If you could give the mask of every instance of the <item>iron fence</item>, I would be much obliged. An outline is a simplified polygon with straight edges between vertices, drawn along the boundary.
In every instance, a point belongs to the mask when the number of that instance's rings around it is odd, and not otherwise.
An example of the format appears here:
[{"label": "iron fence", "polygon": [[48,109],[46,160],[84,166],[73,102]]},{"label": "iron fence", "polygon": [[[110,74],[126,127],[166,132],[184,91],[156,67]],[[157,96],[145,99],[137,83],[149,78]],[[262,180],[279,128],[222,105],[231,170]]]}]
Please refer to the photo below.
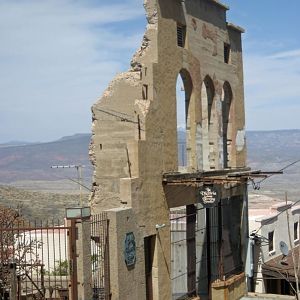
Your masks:
[{"label": "iron fence", "polygon": [[222,199],[217,207],[205,208],[200,204],[170,210],[171,234],[171,266],[173,299],[178,299],[185,295],[190,295],[195,293],[204,296],[209,294],[210,286],[212,282],[226,279],[243,271],[243,264],[241,256],[241,213],[242,199],[238,197],[233,197],[230,199]]},{"label": "iron fence", "polygon": [[[30,222],[19,220],[16,222],[10,222],[5,225],[0,226],[0,300],[16,300],[49,299],[78,300],[78,285],[76,241],[81,238],[78,234],[75,220],[62,224],[58,221],[50,221]],[[93,215],[89,221],[91,228],[91,239],[85,242],[90,243],[91,255],[91,261],[83,262],[91,266],[92,274],[93,300],[110,300],[109,251],[109,223],[106,214]]]},{"label": "iron fence", "polygon": [[0,299],[42,299],[49,298],[68,299],[68,285],[70,278],[68,248],[68,232],[69,228],[62,224],[54,221],[50,222],[31,222],[19,221],[0,229]]},{"label": "iron fence", "polygon": [[97,215],[93,215],[91,219],[91,253],[92,265],[93,287],[93,300],[109,300],[111,296],[110,293],[110,284],[109,261],[109,237],[108,230],[109,222],[105,213]]},{"label": "iron fence", "polygon": [[171,269],[172,289],[173,299],[178,299],[178,297],[182,296],[187,294],[187,255],[186,222],[186,211],[185,207],[174,209],[170,211],[171,237]]}]

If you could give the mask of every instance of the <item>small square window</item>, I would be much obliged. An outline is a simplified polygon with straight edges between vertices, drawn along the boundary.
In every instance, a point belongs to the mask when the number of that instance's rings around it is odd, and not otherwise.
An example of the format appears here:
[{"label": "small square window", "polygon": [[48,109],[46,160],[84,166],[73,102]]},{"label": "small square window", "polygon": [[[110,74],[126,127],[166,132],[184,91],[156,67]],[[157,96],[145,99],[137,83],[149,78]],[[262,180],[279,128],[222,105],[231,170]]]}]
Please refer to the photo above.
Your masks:
[{"label": "small square window", "polygon": [[274,231],[272,231],[268,233],[268,244],[269,252],[275,251],[274,250]]},{"label": "small square window", "polygon": [[184,49],[185,45],[186,31],[186,26],[179,24],[177,24],[177,44],[179,47],[183,47]]},{"label": "small square window", "polygon": [[224,43],[224,62],[228,64],[230,63],[231,49],[230,44]]},{"label": "small square window", "polygon": [[294,241],[298,240],[299,239],[298,230],[298,222],[295,222],[294,225]]}]

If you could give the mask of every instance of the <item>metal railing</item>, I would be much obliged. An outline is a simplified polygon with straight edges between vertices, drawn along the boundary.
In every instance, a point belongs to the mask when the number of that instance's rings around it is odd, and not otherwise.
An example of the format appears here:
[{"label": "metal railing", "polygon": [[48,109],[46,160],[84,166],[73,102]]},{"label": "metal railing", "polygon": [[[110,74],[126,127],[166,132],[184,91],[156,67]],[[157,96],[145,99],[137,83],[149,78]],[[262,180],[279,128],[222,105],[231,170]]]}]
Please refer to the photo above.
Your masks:
[{"label": "metal railing", "polygon": [[109,260],[109,236],[108,231],[109,221],[105,213],[100,214],[91,216],[91,253],[92,265],[93,287],[93,300],[109,300],[111,296],[110,293],[110,283]]},{"label": "metal railing", "polygon": [[[75,282],[77,282],[76,253],[72,250],[76,249],[76,239],[82,238],[77,233],[76,222],[68,222],[68,226],[55,221],[27,222],[21,220],[0,226],[0,300],[8,299],[12,300],[51,299],[77,300],[78,294]],[[85,262],[92,267],[92,276],[93,300],[110,300],[109,251],[108,220],[106,214],[100,214],[91,217],[90,221],[91,231],[91,239],[85,242],[90,242],[91,252],[91,261]]]},{"label": "metal railing", "polygon": [[53,221],[28,222],[18,220],[18,222],[12,223],[5,227],[0,227],[0,299],[24,299],[35,298],[40,299],[51,298],[57,298],[68,299],[68,288],[70,278],[68,248],[68,231],[70,228],[60,223]]}]

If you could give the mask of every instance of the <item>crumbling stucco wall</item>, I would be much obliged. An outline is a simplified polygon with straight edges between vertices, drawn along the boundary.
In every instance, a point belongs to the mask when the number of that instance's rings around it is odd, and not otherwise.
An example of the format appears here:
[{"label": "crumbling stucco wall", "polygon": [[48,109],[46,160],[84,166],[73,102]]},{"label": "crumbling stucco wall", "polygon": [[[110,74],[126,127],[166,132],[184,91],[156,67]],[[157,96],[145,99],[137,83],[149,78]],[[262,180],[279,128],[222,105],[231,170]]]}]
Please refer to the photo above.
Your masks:
[{"label": "crumbling stucco wall", "polygon": [[[133,57],[130,69],[115,78],[99,100],[93,106],[92,141],[90,147],[90,157],[95,169],[91,204],[94,213],[110,209],[129,209],[127,223],[119,224],[124,232],[128,229],[136,234],[139,253],[143,253],[144,238],[152,235],[157,236],[152,271],[152,280],[154,299],[171,299],[170,260],[169,209],[162,185],[162,173],[177,171],[176,79],[180,73],[183,79],[188,103],[187,149],[188,155],[188,171],[219,169],[229,166],[233,168],[245,166],[246,148],[244,138],[241,133],[244,129],[243,76],[242,62],[241,29],[226,22],[226,7],[213,0],[188,0],[184,1],[166,0],[146,0],[144,4],[148,23],[141,47]],[[130,276],[124,274],[122,283],[114,279],[115,274],[111,274],[112,289],[122,289],[122,296],[112,294],[112,299],[145,299],[145,278],[141,278],[140,274],[144,274],[145,264],[143,255],[138,255],[134,269],[126,270]],[[227,123],[227,134],[224,139],[224,102],[229,103]],[[232,94],[230,101],[224,101],[224,83],[229,84]],[[184,45],[178,46],[178,25],[184,30]],[[230,45],[230,62],[224,62],[224,44]],[[122,253],[114,256],[118,261],[111,262],[121,265],[123,261]],[[224,147],[225,143],[229,163],[224,165]],[[204,86],[206,77],[211,81],[211,90]],[[166,224],[164,228],[156,230],[156,224]],[[208,92],[212,94],[210,106],[208,102]]]}]

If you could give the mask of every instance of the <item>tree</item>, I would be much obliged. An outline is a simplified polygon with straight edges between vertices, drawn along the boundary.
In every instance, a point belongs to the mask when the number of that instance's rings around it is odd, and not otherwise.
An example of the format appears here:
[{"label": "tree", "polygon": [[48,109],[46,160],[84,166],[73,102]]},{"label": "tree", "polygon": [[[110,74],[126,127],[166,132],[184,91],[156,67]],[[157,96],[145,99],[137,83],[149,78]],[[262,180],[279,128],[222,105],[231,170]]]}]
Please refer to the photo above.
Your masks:
[{"label": "tree", "polygon": [[13,256],[14,246],[14,238],[13,227],[18,223],[20,218],[17,210],[12,209],[0,206],[0,295],[5,292],[6,288],[9,284],[9,277],[10,273],[9,268],[9,264]]},{"label": "tree", "polygon": [[8,208],[0,206],[0,297],[10,289],[16,284],[17,276],[20,278],[24,278],[36,271],[38,264],[38,258],[35,253],[36,247],[40,247],[39,241],[28,239],[26,236],[26,227],[30,231],[30,225],[20,214],[20,208],[16,209]]},{"label": "tree", "polygon": [[57,276],[67,276],[69,273],[69,265],[67,260],[63,260],[65,261],[56,261],[56,264],[53,271],[52,271],[50,275]]}]

